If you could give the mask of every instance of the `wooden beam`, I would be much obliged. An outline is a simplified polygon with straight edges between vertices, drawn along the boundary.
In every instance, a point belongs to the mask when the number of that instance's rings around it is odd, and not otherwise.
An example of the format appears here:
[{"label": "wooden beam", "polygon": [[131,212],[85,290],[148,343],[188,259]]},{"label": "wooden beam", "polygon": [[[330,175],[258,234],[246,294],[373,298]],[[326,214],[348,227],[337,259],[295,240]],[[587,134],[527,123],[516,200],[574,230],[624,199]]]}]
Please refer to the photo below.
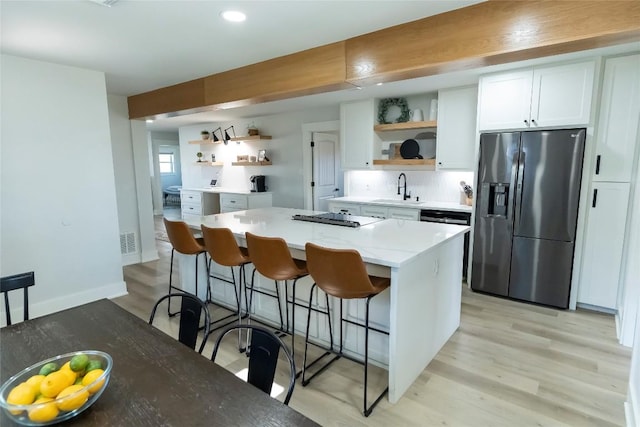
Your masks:
[{"label": "wooden beam", "polygon": [[315,48],[149,92],[129,97],[129,114],[131,119],[186,114],[222,108],[229,108],[343,89],[352,86],[394,81],[535,58],[631,42],[640,40],[640,0],[628,1],[490,1],[385,29],[343,41]]},{"label": "wooden beam", "polygon": [[128,97],[129,119],[135,119],[158,116],[168,113],[184,111],[206,106],[205,99],[205,78],[201,78],[194,80]]},{"label": "wooden beam", "polygon": [[222,108],[229,108],[343,89],[353,86],[345,82],[345,41],[339,42],[303,51],[213,75],[205,78],[205,100],[207,104]]},{"label": "wooden beam", "polygon": [[364,85],[420,77],[454,71],[553,55],[640,40],[640,1],[489,1],[464,8],[381,30],[346,40],[347,81],[357,85]]}]

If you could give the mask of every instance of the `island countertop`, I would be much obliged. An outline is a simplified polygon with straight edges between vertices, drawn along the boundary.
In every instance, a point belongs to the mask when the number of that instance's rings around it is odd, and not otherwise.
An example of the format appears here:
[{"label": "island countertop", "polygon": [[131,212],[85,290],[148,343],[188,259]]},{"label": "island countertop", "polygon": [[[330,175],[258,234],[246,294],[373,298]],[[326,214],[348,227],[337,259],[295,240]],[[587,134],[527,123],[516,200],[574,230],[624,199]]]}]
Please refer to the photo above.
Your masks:
[{"label": "island countertop", "polygon": [[469,230],[467,226],[440,224],[397,219],[386,219],[355,228],[333,225],[296,221],[291,218],[296,214],[310,215],[321,212],[296,209],[272,207],[205,216],[200,219],[186,220],[190,227],[199,228],[201,224],[211,227],[222,227],[231,229],[236,236],[243,238],[246,231],[262,236],[283,238],[291,248],[303,250],[306,242],[310,242],[326,247],[358,250],[365,262],[390,267],[398,267],[412,260],[419,255],[440,245],[452,238]]}]

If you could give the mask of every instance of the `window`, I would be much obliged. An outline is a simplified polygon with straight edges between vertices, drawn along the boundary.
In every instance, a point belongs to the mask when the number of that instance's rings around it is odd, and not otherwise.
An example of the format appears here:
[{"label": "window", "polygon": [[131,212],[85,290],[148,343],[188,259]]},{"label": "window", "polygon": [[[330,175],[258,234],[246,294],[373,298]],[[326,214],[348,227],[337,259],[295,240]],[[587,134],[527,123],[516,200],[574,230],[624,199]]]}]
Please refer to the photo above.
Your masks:
[{"label": "window", "polygon": [[161,174],[166,175],[175,174],[174,154],[170,153],[159,153],[159,168]]}]

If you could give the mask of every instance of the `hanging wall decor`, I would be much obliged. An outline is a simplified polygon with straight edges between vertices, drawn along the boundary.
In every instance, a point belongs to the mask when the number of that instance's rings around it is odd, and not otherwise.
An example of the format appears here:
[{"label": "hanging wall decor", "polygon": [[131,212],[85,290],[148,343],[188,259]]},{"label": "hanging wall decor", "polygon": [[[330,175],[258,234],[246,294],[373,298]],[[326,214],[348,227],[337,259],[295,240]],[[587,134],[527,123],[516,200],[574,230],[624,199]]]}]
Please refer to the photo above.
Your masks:
[{"label": "hanging wall decor", "polygon": [[[405,98],[386,98],[380,100],[379,104],[378,115],[378,120],[379,124],[401,123],[409,121],[410,115],[410,111],[408,107],[407,102]],[[388,116],[389,108],[394,106],[398,107],[400,111],[400,115],[394,120]]]}]

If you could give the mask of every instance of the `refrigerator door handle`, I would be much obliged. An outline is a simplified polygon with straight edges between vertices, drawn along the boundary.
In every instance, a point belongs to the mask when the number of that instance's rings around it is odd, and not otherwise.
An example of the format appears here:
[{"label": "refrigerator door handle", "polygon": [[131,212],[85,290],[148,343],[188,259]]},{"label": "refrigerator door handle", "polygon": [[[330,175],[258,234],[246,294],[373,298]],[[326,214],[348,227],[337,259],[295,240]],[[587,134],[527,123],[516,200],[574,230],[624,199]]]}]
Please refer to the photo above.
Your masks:
[{"label": "refrigerator door handle", "polygon": [[525,152],[521,151],[519,156],[517,181],[516,192],[515,196],[516,196],[518,200],[516,206],[516,211],[514,228],[515,230],[519,229],[520,224],[520,220],[522,212],[523,186],[524,180],[525,158]]},{"label": "refrigerator door handle", "polygon": [[514,153],[512,158],[511,173],[509,184],[509,193],[507,194],[508,200],[508,204],[507,208],[506,219],[510,220],[513,216],[514,203],[515,185],[517,177],[518,159],[518,152]]}]

